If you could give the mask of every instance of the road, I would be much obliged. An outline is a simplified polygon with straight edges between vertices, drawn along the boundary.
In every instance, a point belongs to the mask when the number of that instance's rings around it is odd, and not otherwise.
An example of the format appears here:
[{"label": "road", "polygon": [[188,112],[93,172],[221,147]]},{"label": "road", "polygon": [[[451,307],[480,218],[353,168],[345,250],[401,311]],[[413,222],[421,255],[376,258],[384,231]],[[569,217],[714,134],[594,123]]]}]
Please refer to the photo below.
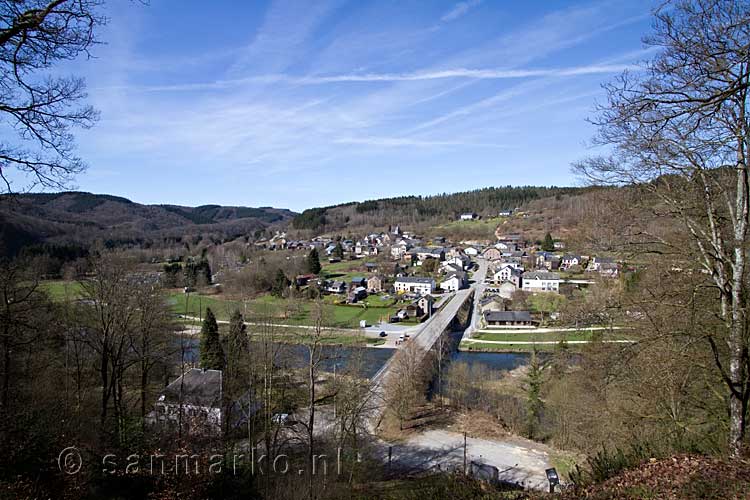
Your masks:
[{"label": "road", "polygon": [[[500,480],[516,484],[528,489],[548,490],[545,469],[552,467],[547,449],[544,445],[518,437],[509,436],[501,439],[487,439],[467,437],[466,444],[467,466],[473,462],[493,466],[498,469]],[[435,429],[413,435],[404,441],[397,443],[389,443],[377,438],[372,443],[374,456],[384,463],[388,463],[388,450],[392,449],[391,464],[393,468],[405,473],[411,473],[430,470],[463,470],[464,437],[462,433]],[[331,404],[317,407],[315,433],[319,437],[329,436],[335,430],[336,422]],[[301,428],[285,428],[286,437],[304,442],[306,436]],[[303,408],[291,417],[293,421],[307,422],[308,415],[307,410]]]},{"label": "road", "polygon": [[479,257],[477,261],[479,268],[474,274],[473,278],[474,282],[473,287],[475,289],[474,302],[474,307],[472,312],[472,316],[470,324],[464,332],[463,338],[466,339],[471,338],[473,332],[477,331],[479,327],[479,320],[481,316],[481,311],[480,300],[484,293],[486,286],[485,281],[489,263],[486,259]]},{"label": "road", "polygon": [[[513,340],[509,341],[498,341],[478,339],[469,339],[463,338],[462,342],[472,343],[504,345],[555,345],[560,343],[560,341],[517,341]],[[638,342],[633,340],[604,340],[596,342],[607,343],[615,343],[632,344]],[[585,344],[592,343],[595,341],[585,340],[566,340],[566,344]]]},{"label": "road", "polygon": [[[499,471],[499,479],[531,489],[545,490],[549,487],[544,470],[551,467],[549,455],[536,443],[518,438],[511,438],[501,441],[468,437],[466,442],[467,464],[472,462],[495,466]],[[450,470],[463,470],[464,434],[443,430],[431,430],[413,436],[403,443],[393,446],[393,466],[408,470],[427,470],[431,469]],[[384,459],[387,463],[387,446]]]}]

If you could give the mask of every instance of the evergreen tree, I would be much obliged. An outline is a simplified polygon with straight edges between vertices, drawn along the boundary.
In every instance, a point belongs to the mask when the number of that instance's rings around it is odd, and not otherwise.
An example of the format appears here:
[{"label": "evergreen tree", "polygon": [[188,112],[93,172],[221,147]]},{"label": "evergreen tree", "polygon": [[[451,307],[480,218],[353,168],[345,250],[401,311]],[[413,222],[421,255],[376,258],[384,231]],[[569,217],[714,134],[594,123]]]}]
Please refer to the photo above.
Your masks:
[{"label": "evergreen tree", "polygon": [[289,287],[290,283],[289,279],[286,276],[280,267],[277,271],[272,287],[271,294],[277,297],[283,297],[285,290]]},{"label": "evergreen tree", "polygon": [[320,273],[321,269],[321,266],[318,252],[316,248],[313,248],[310,252],[307,258],[307,268],[308,272],[316,275]]},{"label": "evergreen tree", "polygon": [[226,375],[227,383],[233,385],[240,377],[241,369],[249,351],[249,341],[243,316],[238,309],[235,309],[230,317],[229,332],[227,338],[227,371]]},{"label": "evergreen tree", "polygon": [[343,259],[344,255],[344,251],[343,247],[340,242],[338,242],[335,247],[333,251],[333,255],[334,257],[339,259]]},{"label": "evergreen tree", "polygon": [[214,315],[210,308],[207,308],[205,318],[202,325],[200,336],[200,368],[207,369],[223,370],[225,362],[224,353],[220,339],[218,326]]},{"label": "evergreen tree", "polygon": [[542,244],[542,250],[549,252],[550,252],[554,251],[555,247],[554,246],[554,241],[550,233],[547,233]]},{"label": "evergreen tree", "polygon": [[542,366],[538,358],[536,348],[533,349],[526,379],[526,392],[527,396],[526,407],[526,415],[527,435],[531,440],[536,436],[543,406],[541,398],[542,374]]}]

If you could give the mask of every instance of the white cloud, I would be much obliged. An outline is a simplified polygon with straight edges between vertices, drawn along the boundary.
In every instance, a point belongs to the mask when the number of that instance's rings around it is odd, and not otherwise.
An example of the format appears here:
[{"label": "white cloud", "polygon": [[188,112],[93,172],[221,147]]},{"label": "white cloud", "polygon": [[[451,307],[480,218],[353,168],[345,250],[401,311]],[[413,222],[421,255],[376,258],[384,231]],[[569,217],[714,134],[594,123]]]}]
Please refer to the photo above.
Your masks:
[{"label": "white cloud", "polygon": [[441,19],[442,22],[449,22],[459,18],[466,14],[469,10],[481,4],[481,0],[467,0],[456,3],[453,8],[442,16]]}]

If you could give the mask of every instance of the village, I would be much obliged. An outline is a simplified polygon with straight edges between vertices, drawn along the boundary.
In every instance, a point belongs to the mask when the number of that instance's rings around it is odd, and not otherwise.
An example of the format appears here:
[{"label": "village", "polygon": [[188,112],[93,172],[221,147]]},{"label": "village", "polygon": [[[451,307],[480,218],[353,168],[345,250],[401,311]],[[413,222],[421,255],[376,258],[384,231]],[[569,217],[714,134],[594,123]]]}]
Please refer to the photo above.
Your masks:
[{"label": "village", "polygon": [[[417,323],[429,318],[446,300],[450,295],[475,283],[474,274],[483,260],[487,265],[486,276],[480,281],[476,298],[478,318],[471,330],[480,331],[488,327],[521,327],[517,331],[528,333],[529,327],[548,326],[560,317],[552,299],[552,310],[540,310],[527,298],[542,294],[552,294],[562,297],[570,297],[574,291],[585,289],[603,279],[616,279],[620,274],[623,264],[610,256],[567,253],[565,241],[555,240],[531,242],[521,234],[498,234],[495,242],[462,241],[454,242],[438,236],[427,239],[395,225],[383,232],[370,234],[357,239],[337,239],[319,235],[308,240],[289,239],[283,231],[266,240],[256,242],[256,246],[273,251],[317,252],[321,257],[324,269],[345,269],[341,276],[329,279],[310,273],[295,276],[291,286],[301,289],[314,288],[322,294],[332,296],[336,304],[360,304],[366,307],[375,303],[373,297],[385,300],[397,299],[398,309],[378,323]],[[471,221],[479,218],[474,212],[459,215],[458,221]],[[498,217],[508,218],[513,216],[513,210],[502,210]],[[363,320],[359,326],[364,328],[372,326]]]}]

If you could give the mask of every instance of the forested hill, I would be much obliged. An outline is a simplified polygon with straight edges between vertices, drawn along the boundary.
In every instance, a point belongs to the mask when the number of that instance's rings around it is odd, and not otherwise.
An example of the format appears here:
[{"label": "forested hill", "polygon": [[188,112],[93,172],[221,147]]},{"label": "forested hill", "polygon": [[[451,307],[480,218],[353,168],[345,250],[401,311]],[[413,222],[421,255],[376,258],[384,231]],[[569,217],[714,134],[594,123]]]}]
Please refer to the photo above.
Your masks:
[{"label": "forested hill", "polygon": [[221,240],[250,235],[273,224],[283,224],[296,214],[288,210],[266,207],[258,208],[209,205],[190,207],[171,205],[143,205],[121,197],[83,192],[61,192],[0,196],[0,255],[16,254],[23,247],[47,244],[86,244],[99,240],[112,245],[156,242],[166,238],[179,239],[186,236],[200,236]]},{"label": "forested hill", "polygon": [[307,209],[292,220],[292,225],[294,229],[322,232],[369,227],[377,227],[400,224],[412,227],[423,227],[457,218],[463,213],[474,212],[481,216],[496,216],[500,210],[515,209],[532,200],[578,193],[582,188],[561,187],[519,186],[520,187],[507,186],[503,187],[492,187],[457,193],[428,196],[409,196],[354,202],[327,207]]}]

